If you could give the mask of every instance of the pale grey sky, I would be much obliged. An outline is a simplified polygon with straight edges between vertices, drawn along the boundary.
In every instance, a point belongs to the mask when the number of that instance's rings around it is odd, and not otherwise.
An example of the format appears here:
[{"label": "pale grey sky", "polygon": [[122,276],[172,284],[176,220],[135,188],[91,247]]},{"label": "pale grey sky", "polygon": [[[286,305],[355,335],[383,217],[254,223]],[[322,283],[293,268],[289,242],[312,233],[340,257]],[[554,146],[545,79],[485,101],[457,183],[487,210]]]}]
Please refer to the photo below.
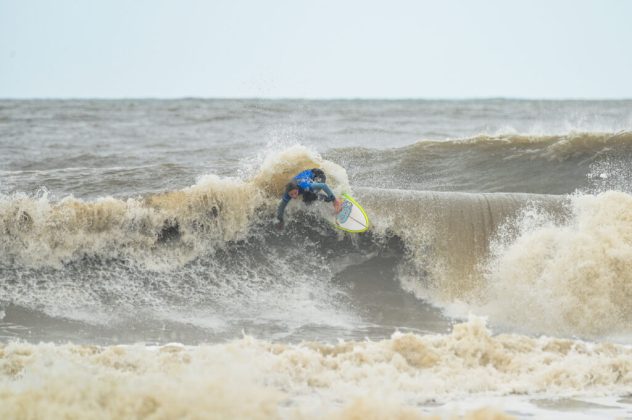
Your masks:
[{"label": "pale grey sky", "polygon": [[54,97],[244,97],[341,98],[456,98],[479,97],[573,98],[632,98],[632,0],[508,0],[364,1],[325,0],[313,1],[179,0],[0,0],[0,98]]}]

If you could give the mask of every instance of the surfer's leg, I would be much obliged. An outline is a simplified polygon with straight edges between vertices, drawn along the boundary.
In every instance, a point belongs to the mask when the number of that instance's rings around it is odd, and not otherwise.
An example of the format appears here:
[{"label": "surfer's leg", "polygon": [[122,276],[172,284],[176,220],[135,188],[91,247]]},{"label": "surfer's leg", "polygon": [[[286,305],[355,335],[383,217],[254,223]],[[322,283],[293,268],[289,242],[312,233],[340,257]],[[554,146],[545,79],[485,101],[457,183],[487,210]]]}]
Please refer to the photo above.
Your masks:
[{"label": "surfer's leg", "polygon": [[308,205],[317,200],[318,198],[318,194],[315,193],[310,191],[306,191],[301,195],[303,195],[303,199],[304,203]]}]

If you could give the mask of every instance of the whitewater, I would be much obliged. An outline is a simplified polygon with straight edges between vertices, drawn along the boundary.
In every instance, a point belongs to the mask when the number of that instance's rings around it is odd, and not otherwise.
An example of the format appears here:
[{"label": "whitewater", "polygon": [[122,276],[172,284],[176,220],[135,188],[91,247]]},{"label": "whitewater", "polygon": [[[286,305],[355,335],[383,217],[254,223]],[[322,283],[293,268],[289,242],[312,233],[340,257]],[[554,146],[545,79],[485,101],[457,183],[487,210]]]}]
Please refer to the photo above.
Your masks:
[{"label": "whitewater", "polygon": [[[632,101],[414,100],[389,101],[209,100],[0,100],[0,418],[307,418],[610,418],[632,416]],[[364,206],[373,224],[367,234],[353,235],[334,229],[327,220],[329,207],[292,202],[287,209],[285,230],[274,229],[276,209],[286,183],[296,173],[315,166],[323,169],[335,194],[350,193]]]}]

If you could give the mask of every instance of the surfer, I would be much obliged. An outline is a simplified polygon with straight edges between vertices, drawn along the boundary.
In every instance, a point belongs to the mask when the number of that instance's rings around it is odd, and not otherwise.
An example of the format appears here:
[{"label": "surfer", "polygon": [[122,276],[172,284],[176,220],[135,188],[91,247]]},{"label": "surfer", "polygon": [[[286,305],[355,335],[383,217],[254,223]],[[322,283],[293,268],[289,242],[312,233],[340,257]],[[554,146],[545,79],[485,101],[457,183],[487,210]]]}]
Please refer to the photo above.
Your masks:
[{"label": "surfer", "polygon": [[[284,211],[290,200],[301,196],[304,203],[308,205],[317,200],[321,200],[327,202],[333,202],[334,207],[337,211],[340,206],[340,200],[337,199],[326,182],[326,175],[320,168],[312,168],[304,171],[295,176],[286,186],[284,194],[278,207],[277,214],[278,222],[276,226],[278,229],[282,229],[284,225]],[[320,194],[322,190],[326,195]]]}]

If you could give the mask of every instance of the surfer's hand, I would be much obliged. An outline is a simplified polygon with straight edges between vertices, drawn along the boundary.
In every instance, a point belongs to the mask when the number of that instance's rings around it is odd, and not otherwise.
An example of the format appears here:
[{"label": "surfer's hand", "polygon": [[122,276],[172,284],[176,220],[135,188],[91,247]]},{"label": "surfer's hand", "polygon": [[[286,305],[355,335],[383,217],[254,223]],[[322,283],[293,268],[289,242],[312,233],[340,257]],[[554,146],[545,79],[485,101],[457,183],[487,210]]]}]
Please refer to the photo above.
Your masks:
[{"label": "surfer's hand", "polygon": [[336,213],[340,212],[340,211],[342,207],[342,200],[337,198],[336,198],[333,203]]}]

